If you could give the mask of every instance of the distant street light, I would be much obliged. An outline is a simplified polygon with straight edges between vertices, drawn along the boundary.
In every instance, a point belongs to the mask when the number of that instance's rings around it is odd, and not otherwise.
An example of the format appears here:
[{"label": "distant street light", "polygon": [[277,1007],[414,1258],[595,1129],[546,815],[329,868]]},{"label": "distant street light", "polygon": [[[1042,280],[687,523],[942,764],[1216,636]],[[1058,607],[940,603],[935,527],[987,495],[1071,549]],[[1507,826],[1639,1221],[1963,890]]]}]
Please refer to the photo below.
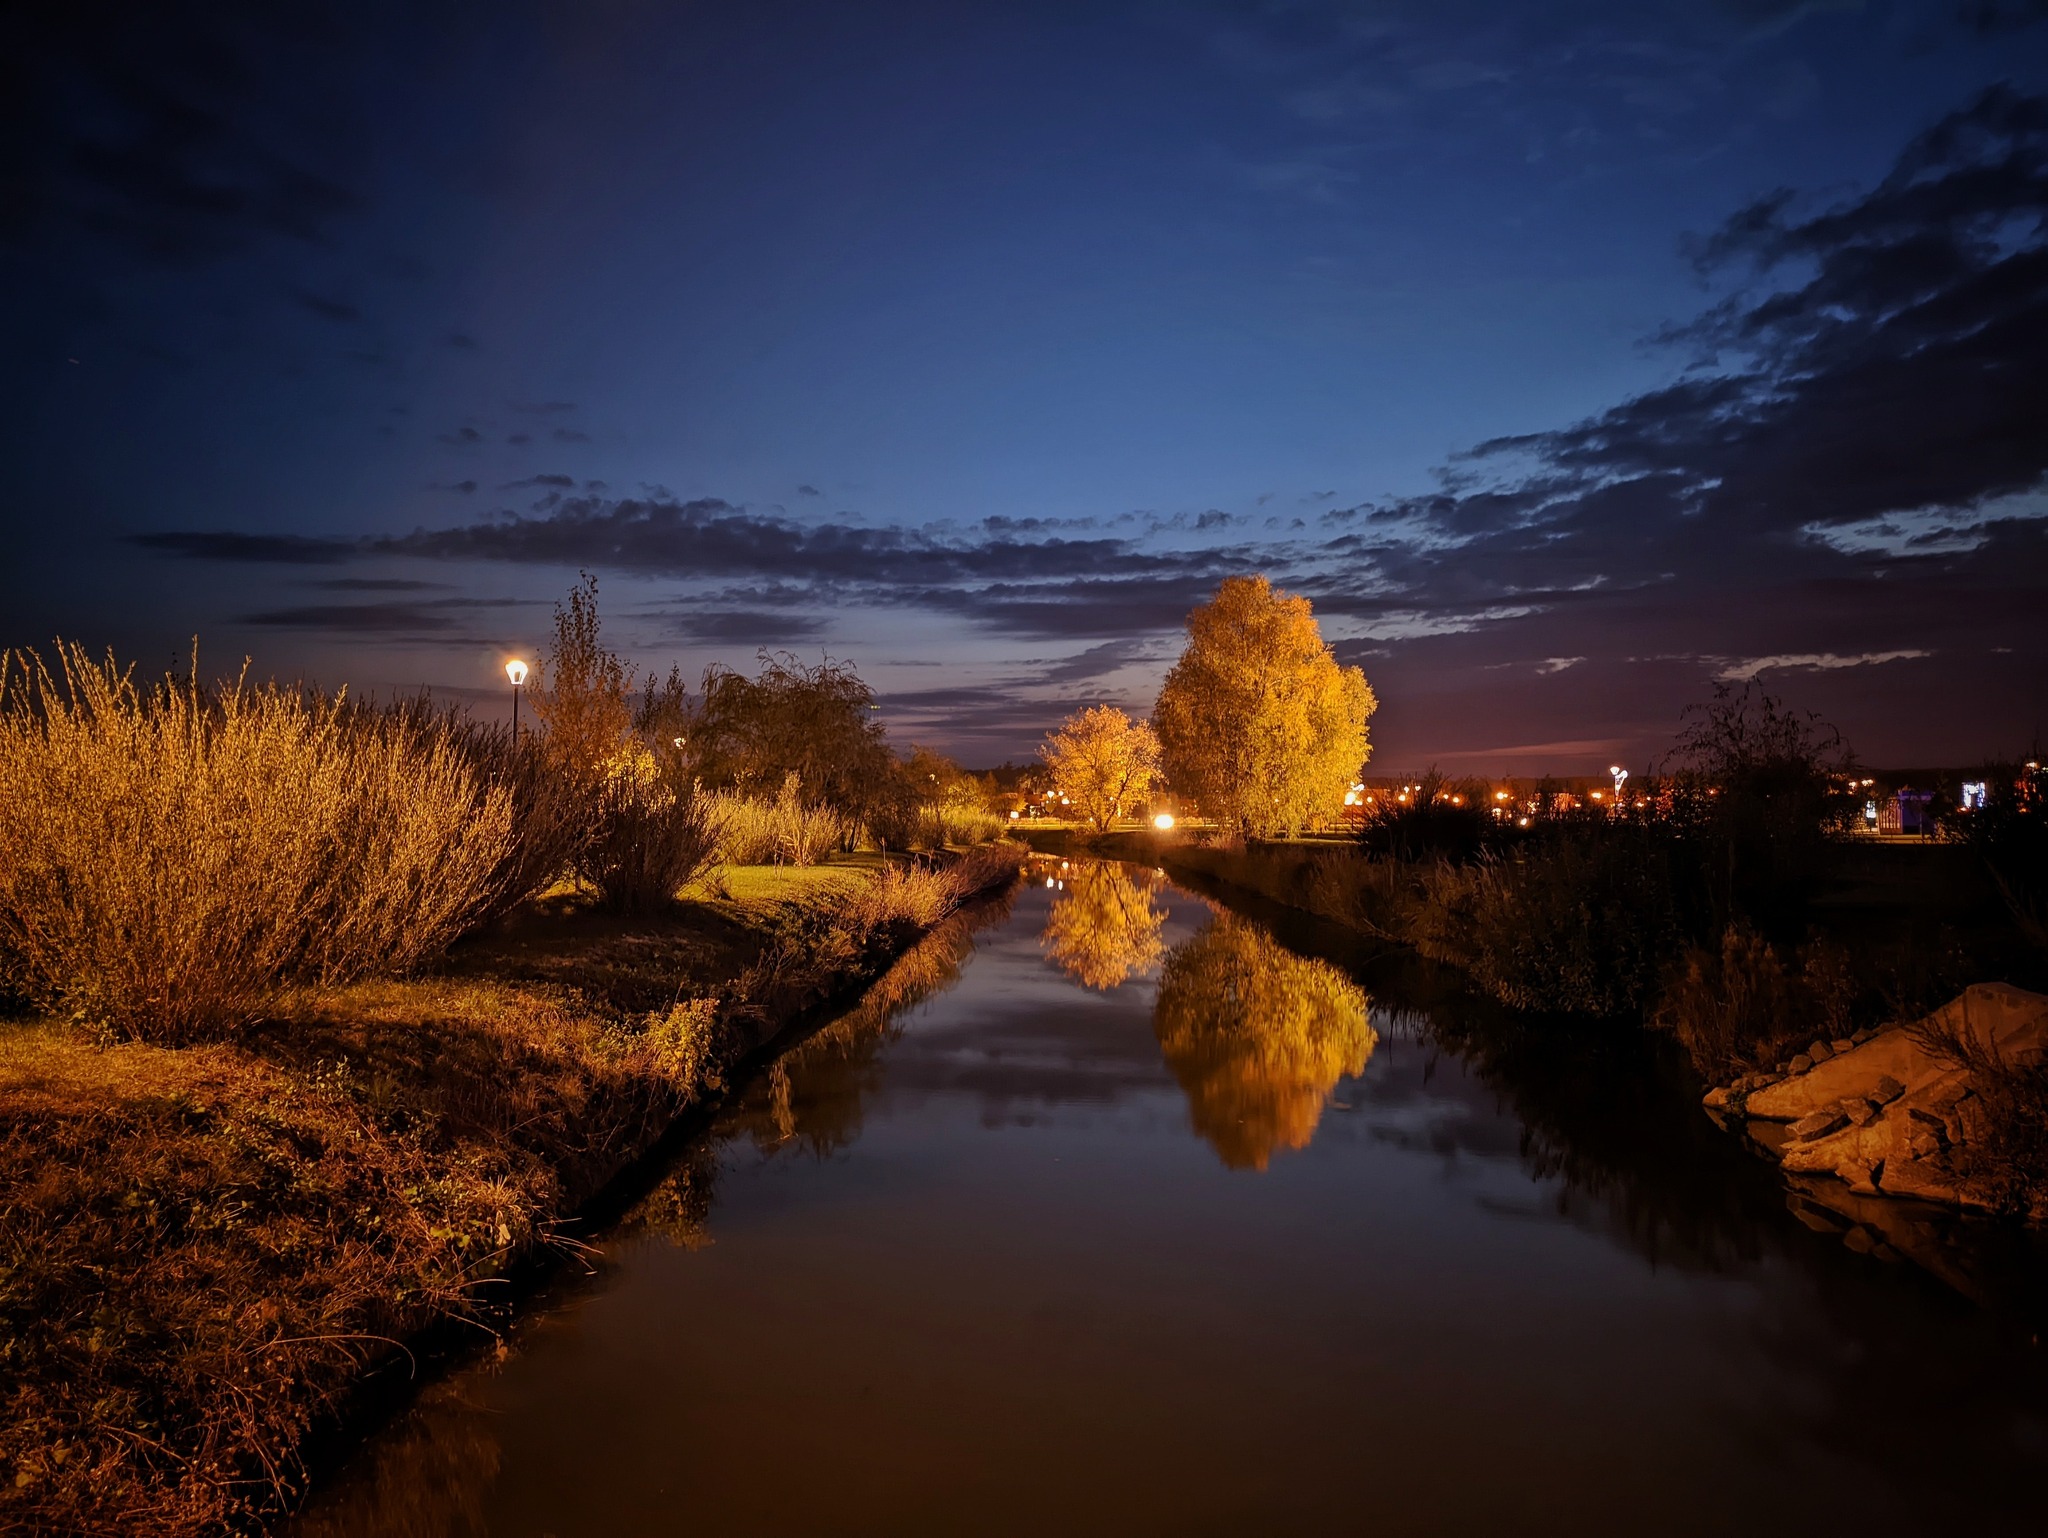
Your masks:
[{"label": "distant street light", "polygon": [[1171,813],[1161,812],[1154,817],[1153,822],[1155,828],[1160,831],[1170,831],[1175,825],[1175,819]]},{"label": "distant street light", "polygon": [[505,671],[513,689],[513,701],[512,726],[515,746],[519,736],[519,704],[521,688],[528,675],[528,665],[523,660],[513,659],[506,662]]}]

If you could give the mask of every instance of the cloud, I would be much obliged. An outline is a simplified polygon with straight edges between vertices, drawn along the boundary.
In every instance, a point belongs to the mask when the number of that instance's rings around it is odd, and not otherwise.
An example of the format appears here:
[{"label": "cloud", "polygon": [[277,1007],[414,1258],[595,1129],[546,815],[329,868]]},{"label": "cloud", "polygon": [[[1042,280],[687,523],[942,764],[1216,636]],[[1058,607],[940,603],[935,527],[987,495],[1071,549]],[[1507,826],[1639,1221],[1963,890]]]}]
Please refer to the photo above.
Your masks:
[{"label": "cloud", "polygon": [[1830,670],[1879,665],[1893,661],[1924,658],[1934,655],[1928,649],[1906,648],[1846,656],[1829,653],[1788,654],[1754,658],[1728,665],[1713,675],[1720,681],[1750,682],[1770,670]]},{"label": "cloud", "polygon": [[807,484],[800,484],[796,489],[799,496],[816,497],[823,495],[817,487]]},{"label": "cloud", "polygon": [[479,345],[474,337],[461,331],[450,331],[444,339],[446,345],[457,350],[474,350]]},{"label": "cloud", "polygon": [[782,609],[703,609],[690,607],[665,617],[663,628],[679,639],[700,643],[723,643],[750,647],[791,645],[823,635],[827,623],[816,615],[796,615]]},{"label": "cloud", "polygon": [[[290,296],[302,308],[325,320],[340,323],[355,323],[363,319],[361,310],[353,304],[339,299],[323,296],[304,289],[294,289]],[[372,355],[372,361],[382,361],[381,355]]]},{"label": "cloud", "polygon": [[357,542],[296,535],[265,535],[222,531],[218,532],[161,532],[125,536],[124,542],[155,553],[205,561],[229,563],[336,564],[347,561],[361,552]]},{"label": "cloud", "polygon": [[557,400],[550,400],[528,403],[515,403],[512,409],[523,413],[541,415],[555,415],[572,412],[579,409],[577,403]]},{"label": "cloud", "polygon": [[559,443],[582,443],[590,441],[589,434],[574,429],[559,427],[554,429],[550,435],[553,440]]},{"label": "cloud", "polygon": [[421,601],[348,604],[314,604],[290,606],[238,616],[239,623],[262,627],[360,635],[444,637],[464,629],[464,616],[477,610],[496,610],[529,605],[530,600],[461,598],[457,597]]},{"label": "cloud", "polygon": [[449,432],[437,435],[437,441],[456,446],[472,446],[482,441],[482,434],[476,429],[466,425]]},{"label": "cloud", "polygon": [[573,477],[558,473],[543,473],[505,484],[501,489],[522,489],[543,486],[567,489],[574,487],[576,483]]},{"label": "cloud", "polygon": [[450,589],[451,584],[418,579],[345,577],[305,581],[297,585],[326,591],[345,592],[412,592]]}]

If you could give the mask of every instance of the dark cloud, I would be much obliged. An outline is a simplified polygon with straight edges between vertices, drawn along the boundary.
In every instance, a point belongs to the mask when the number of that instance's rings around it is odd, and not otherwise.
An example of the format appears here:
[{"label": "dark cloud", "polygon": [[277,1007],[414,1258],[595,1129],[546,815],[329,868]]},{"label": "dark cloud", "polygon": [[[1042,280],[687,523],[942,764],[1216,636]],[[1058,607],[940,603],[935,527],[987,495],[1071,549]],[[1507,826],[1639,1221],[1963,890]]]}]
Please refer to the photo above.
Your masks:
[{"label": "dark cloud", "polygon": [[579,409],[576,403],[566,401],[551,400],[529,403],[515,403],[513,409],[523,413],[541,415],[556,415],[575,411]]},{"label": "dark cloud", "polygon": [[363,205],[353,189],[358,123],[323,87],[335,77],[309,64],[351,47],[345,34],[314,41],[308,30],[259,6],[126,8],[110,18],[102,6],[78,5],[19,6],[11,12],[0,77],[13,120],[5,144],[8,196],[0,233],[24,236],[57,219],[85,228],[130,256],[163,265],[187,265],[233,254],[269,236],[310,243],[327,239],[337,222]]},{"label": "dark cloud", "polygon": [[816,497],[823,495],[817,488],[808,484],[801,484],[796,489],[799,496]]},{"label": "dark cloud", "polygon": [[162,532],[126,536],[124,542],[156,553],[214,562],[296,564],[337,564],[349,560],[361,551],[356,542],[295,535],[264,535],[223,531],[219,532]]},{"label": "dark cloud", "polygon": [[447,346],[460,350],[474,350],[478,345],[476,339],[468,334],[460,331],[451,331],[444,339]]},{"label": "dark cloud", "polygon": [[408,592],[448,590],[453,584],[418,579],[345,577],[306,581],[297,585],[325,591],[342,592]]},{"label": "dark cloud", "polygon": [[456,446],[472,446],[482,441],[482,435],[475,427],[463,426],[450,432],[437,435],[437,441]]},{"label": "dark cloud", "polygon": [[818,637],[827,629],[824,619],[813,615],[794,615],[786,610],[712,609],[690,607],[666,617],[663,627],[676,638],[695,643],[721,643],[750,647],[791,645]]},{"label": "dark cloud", "polygon": [[576,486],[574,478],[565,474],[553,473],[542,473],[520,480],[508,483],[500,489],[521,489],[542,486],[567,489]]},{"label": "dark cloud", "polygon": [[[1452,466],[1443,493],[1371,508],[1360,530],[1326,542],[1322,604],[1373,621],[1408,613],[1411,624],[1598,611],[1632,615],[1650,635],[1687,631],[1694,649],[1732,648],[1731,629],[1754,622],[1755,595],[1772,592],[1804,644],[1772,643],[1769,652],[1862,654],[1915,648],[1943,611],[1962,614],[1966,630],[2011,613],[2000,591],[2043,581],[2039,513],[2013,502],[2048,474],[2048,103],[1996,88],[1917,137],[1882,183],[1860,198],[1800,216],[1795,195],[1779,192],[1742,210],[1694,248],[1707,271],[1749,273],[1752,287],[1669,335],[1706,350],[1706,367],[1568,428],[1488,442]],[[1659,592],[1652,612],[1631,607],[1650,588]],[[1872,644],[1843,645],[1847,632],[1870,632]]]},{"label": "dark cloud", "polygon": [[364,635],[445,637],[464,628],[464,616],[478,610],[496,610],[527,605],[528,600],[446,598],[422,601],[351,604],[316,604],[292,606],[238,616],[239,623],[262,627]]},{"label": "dark cloud", "polygon": [[532,443],[532,434],[524,432],[516,432],[508,436],[507,443],[514,446],[524,446]]},{"label": "dark cloud", "polygon": [[431,483],[428,489],[451,491],[464,494],[474,493],[479,488],[479,483],[473,479],[466,479],[451,483]]},{"label": "dark cloud", "polygon": [[590,441],[588,434],[578,430],[562,427],[556,427],[549,436],[555,441],[561,443],[582,443]]},{"label": "dark cloud", "polygon": [[[325,296],[303,289],[296,289],[290,294],[293,301],[307,311],[325,320],[340,323],[358,323],[363,317],[360,308],[346,301]],[[367,361],[382,361],[382,354],[361,354]]]}]

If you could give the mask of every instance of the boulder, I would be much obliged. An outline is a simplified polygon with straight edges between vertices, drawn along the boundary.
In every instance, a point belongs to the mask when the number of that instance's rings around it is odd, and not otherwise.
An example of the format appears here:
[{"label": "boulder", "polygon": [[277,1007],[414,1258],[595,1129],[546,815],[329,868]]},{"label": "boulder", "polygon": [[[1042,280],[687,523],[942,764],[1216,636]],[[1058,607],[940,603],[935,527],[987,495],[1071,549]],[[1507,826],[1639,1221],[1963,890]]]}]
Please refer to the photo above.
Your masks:
[{"label": "boulder", "polygon": [[1806,1054],[1797,1054],[1785,1066],[1786,1073],[1791,1076],[1803,1076],[1815,1066],[1813,1058]]},{"label": "boulder", "polygon": [[1800,1142],[1808,1142],[1824,1137],[1845,1127],[1848,1119],[1838,1106],[1818,1110],[1790,1124],[1787,1130],[1790,1139]]},{"label": "boulder", "polygon": [[1818,1040],[1810,1044],[1805,1055],[1816,1065],[1827,1061],[1834,1056],[1834,1050],[1827,1042]]},{"label": "boulder", "polygon": [[1833,1053],[1838,1054],[1852,1051],[1857,1042],[1850,1038],[1838,1038],[1829,1043]]}]

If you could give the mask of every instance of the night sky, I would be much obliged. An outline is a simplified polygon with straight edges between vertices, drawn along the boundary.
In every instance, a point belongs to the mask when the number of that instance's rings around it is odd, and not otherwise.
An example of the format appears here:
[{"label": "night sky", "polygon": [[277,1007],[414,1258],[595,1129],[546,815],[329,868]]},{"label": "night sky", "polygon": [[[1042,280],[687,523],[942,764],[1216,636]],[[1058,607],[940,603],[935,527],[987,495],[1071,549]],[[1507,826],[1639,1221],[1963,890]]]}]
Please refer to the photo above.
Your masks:
[{"label": "night sky", "polygon": [[881,693],[892,733],[982,764],[1026,754],[1065,711],[1103,698],[1147,710],[1189,609],[1225,575],[1256,570],[1313,598],[1327,634],[1378,690],[1378,767],[1569,771],[1649,761],[1715,680],[1752,678],[1837,722],[1868,763],[1958,763],[2025,750],[2048,719],[2048,5],[2016,0],[1168,4],[91,5],[12,6],[1,23],[0,422],[6,445],[0,646],[73,638],[161,668],[200,638],[202,672],[238,669],[503,704],[502,659],[535,650],[579,568],[597,574],[611,639],[643,664],[748,665],[762,646],[850,658]]}]

